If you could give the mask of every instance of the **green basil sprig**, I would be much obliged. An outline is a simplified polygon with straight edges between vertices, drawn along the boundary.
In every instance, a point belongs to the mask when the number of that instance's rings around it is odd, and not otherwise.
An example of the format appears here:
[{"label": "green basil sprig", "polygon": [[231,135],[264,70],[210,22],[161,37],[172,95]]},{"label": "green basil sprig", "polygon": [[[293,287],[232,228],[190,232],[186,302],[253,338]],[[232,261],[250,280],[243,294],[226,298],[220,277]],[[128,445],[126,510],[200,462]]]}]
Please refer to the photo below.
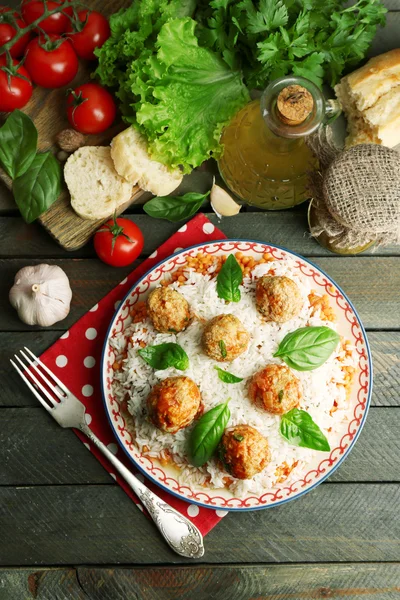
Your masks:
[{"label": "green basil sprig", "polygon": [[279,357],[290,367],[299,371],[308,371],[316,369],[326,361],[335,349],[340,339],[340,335],[329,327],[323,326],[317,326],[315,327],[306,327],[300,328],[286,335],[280,344],[274,357]]},{"label": "green basil sprig", "polygon": [[241,298],[241,293],[239,287],[242,282],[243,276],[242,271],[234,255],[232,254],[228,256],[228,257],[217,276],[217,293],[219,298],[232,302],[239,302]]},{"label": "green basil sprig", "polygon": [[164,370],[170,367],[174,367],[179,370],[183,371],[187,369],[189,365],[189,359],[184,349],[176,343],[166,343],[162,344],[149,346],[138,350],[139,355],[152,367],[157,370]]},{"label": "green basil sprig", "polygon": [[220,380],[224,382],[229,384],[238,383],[243,381],[243,378],[238,377],[222,369],[215,365],[214,369],[218,372],[218,376]]},{"label": "green basil sprig", "polygon": [[213,455],[224,432],[226,426],[230,418],[230,411],[228,406],[229,398],[226,402],[218,405],[204,414],[197,423],[191,433],[189,440],[189,454],[191,463],[195,466],[199,467],[206,463]]},{"label": "green basil sprig", "polygon": [[152,199],[143,206],[145,212],[150,216],[156,218],[165,219],[172,222],[177,222],[190,217],[196,213],[199,210],[205,199],[210,194],[209,190],[206,194],[193,193],[187,193],[181,196],[172,196],[156,197]]},{"label": "green basil sprig", "polygon": [[18,110],[14,110],[0,129],[0,161],[1,165],[10,178],[14,179],[24,174],[30,166],[36,155],[37,141],[38,136],[36,128],[32,120],[25,114]]},{"label": "green basil sprig", "polygon": [[280,432],[285,439],[291,444],[297,446],[323,451],[330,451],[330,446],[327,439],[317,424],[313,420],[309,413],[299,409],[295,408],[281,416]]}]

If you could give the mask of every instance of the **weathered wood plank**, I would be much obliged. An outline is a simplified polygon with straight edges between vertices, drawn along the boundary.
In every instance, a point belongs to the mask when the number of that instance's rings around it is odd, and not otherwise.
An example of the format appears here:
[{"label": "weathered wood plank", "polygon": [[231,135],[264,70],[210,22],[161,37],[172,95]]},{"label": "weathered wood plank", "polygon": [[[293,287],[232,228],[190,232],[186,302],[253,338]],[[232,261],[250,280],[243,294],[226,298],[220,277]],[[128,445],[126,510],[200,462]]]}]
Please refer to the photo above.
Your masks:
[{"label": "weathered wood plank", "polygon": [[93,600],[124,600],[128,599],[153,600],[205,600],[282,600],[291,598],[297,600],[309,600],[329,597],[337,600],[361,597],[366,600],[393,600],[398,597],[400,589],[400,565],[395,563],[337,564],[325,565],[248,565],[244,566],[230,565],[170,567],[106,568],[86,567],[58,569],[58,568],[0,569],[0,600],[35,598],[39,600],[66,600],[72,598],[79,600],[86,598]]},{"label": "weathered wood plank", "polygon": [[[399,317],[400,261],[395,257],[366,257],[350,257],[339,259],[335,257],[318,258],[314,261],[340,285],[348,295],[358,311],[365,327],[375,329],[396,329],[400,327]],[[81,316],[122,280],[138,263],[136,262],[131,266],[116,269],[93,259],[64,259],[60,260],[46,259],[49,264],[56,264],[63,268],[70,279],[73,295],[70,314],[63,322],[56,324],[54,328],[61,330],[69,327]],[[8,300],[8,293],[13,283],[15,275],[22,266],[41,263],[40,259],[0,259],[0,268],[2,275],[0,283],[0,330],[17,331],[31,330],[21,322]]]},{"label": "weathered wood plank", "polygon": [[[400,488],[399,484],[332,484],[328,483],[297,500],[273,509],[228,515],[207,537],[205,561],[209,563],[234,562],[331,562],[398,561],[400,549],[400,522],[398,515]],[[2,533],[2,543],[0,547],[0,564],[6,566],[40,564],[160,564],[189,562],[170,551],[149,520],[142,515],[118,486],[46,486],[11,488],[0,487],[0,529]]]},{"label": "weathered wood plank", "polygon": [[[40,406],[32,408],[1,409],[0,418],[0,485],[11,486],[57,484],[113,484],[113,480],[71,431],[60,428],[56,423]],[[400,453],[400,440],[398,434],[398,424],[400,420],[400,408],[371,408],[364,430],[350,455],[329,480],[339,482],[400,482],[400,472],[398,466],[398,457]],[[102,410],[100,400],[98,410]]]},{"label": "weathered wood plank", "polygon": [[[207,213],[207,217],[230,238],[249,239],[259,240],[276,245],[285,247],[295,252],[309,257],[318,256],[328,256],[332,257],[332,253],[322,247],[308,235],[306,209],[303,207],[296,210],[284,211],[273,211],[266,213],[243,212],[237,216],[219,220],[214,213]],[[20,217],[0,217],[0,257],[7,258],[11,257],[15,258],[30,256],[34,257],[69,258],[87,258],[96,256],[91,242],[76,252],[69,252],[60,247],[38,224],[27,225]],[[177,230],[178,225],[150,217],[144,214],[126,214],[125,217],[135,222],[143,232],[145,243],[142,255],[149,255]],[[366,251],[364,255],[372,254],[373,256],[400,255],[400,246],[392,246],[385,248],[379,248],[374,252],[370,250]]]},{"label": "weathered wood plank", "polygon": [[399,12],[388,12],[386,19],[386,26],[383,28],[379,28],[371,46],[368,56],[369,57],[377,55],[399,47],[400,15],[400,5],[399,0],[390,0],[384,4],[389,8],[392,8]]}]

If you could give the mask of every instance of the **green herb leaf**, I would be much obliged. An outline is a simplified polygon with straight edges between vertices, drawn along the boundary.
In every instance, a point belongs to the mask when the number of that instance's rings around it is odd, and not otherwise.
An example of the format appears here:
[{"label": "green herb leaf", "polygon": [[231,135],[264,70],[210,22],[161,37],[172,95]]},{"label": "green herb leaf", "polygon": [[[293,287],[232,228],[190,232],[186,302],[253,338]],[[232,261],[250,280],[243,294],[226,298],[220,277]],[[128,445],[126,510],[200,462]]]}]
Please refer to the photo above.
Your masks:
[{"label": "green herb leaf", "polygon": [[201,466],[209,460],[213,455],[224,432],[226,426],[230,418],[230,411],[228,407],[228,403],[230,398],[224,403],[218,405],[204,414],[197,423],[191,433],[189,440],[189,454],[191,463],[197,467]]},{"label": "green herb leaf", "polygon": [[50,151],[42,154],[37,154],[26,172],[14,180],[12,189],[16,203],[24,219],[27,223],[31,223],[53,204],[60,194],[61,186],[61,171],[60,164]]},{"label": "green herb leaf", "polygon": [[279,389],[278,395],[278,399],[279,403],[281,403],[284,395],[284,391],[282,388],[280,391]]},{"label": "green herb leaf", "polygon": [[290,367],[299,371],[308,371],[316,369],[326,361],[335,349],[340,339],[339,334],[329,327],[323,326],[307,327],[300,328],[286,335],[280,344],[274,357],[279,357]]},{"label": "green herb leaf", "polygon": [[227,354],[227,351],[225,342],[222,340],[220,340],[219,343],[220,350],[221,352],[221,356],[224,358],[226,358]]},{"label": "green herb leaf", "polygon": [[182,196],[175,196],[155,197],[144,205],[144,211],[150,216],[168,220],[172,222],[177,222],[190,217],[196,213],[203,203],[204,199],[208,196],[210,192],[204,194],[194,193],[188,193]]},{"label": "green herb leaf", "polygon": [[330,446],[327,439],[318,426],[313,420],[311,416],[306,411],[295,408],[282,416],[280,428],[280,432],[285,439],[291,444],[297,446],[309,448],[321,451],[330,451]]},{"label": "green herb leaf", "polygon": [[243,379],[243,378],[238,377],[222,369],[217,366],[214,367],[217,372],[218,372],[218,376],[220,380],[224,382],[229,384],[238,383],[244,380]]},{"label": "green herb leaf", "polygon": [[231,302],[239,302],[241,298],[241,295],[239,287],[242,282],[243,276],[242,271],[234,255],[230,254],[217,276],[217,291],[218,297]]},{"label": "green herb leaf", "polygon": [[184,349],[176,343],[166,343],[158,345],[148,346],[138,350],[139,355],[152,367],[157,370],[163,370],[170,367],[174,367],[179,370],[183,371],[187,369],[189,365],[189,359]]},{"label": "green herb leaf", "polygon": [[233,437],[236,441],[240,442],[244,440],[244,436],[239,434],[235,434],[237,433],[233,434]]},{"label": "green herb leaf", "polygon": [[4,124],[0,129],[0,163],[11,179],[15,179],[25,173],[32,163],[35,157],[38,137],[36,128],[32,120],[25,114],[18,110],[14,110],[9,116]]}]

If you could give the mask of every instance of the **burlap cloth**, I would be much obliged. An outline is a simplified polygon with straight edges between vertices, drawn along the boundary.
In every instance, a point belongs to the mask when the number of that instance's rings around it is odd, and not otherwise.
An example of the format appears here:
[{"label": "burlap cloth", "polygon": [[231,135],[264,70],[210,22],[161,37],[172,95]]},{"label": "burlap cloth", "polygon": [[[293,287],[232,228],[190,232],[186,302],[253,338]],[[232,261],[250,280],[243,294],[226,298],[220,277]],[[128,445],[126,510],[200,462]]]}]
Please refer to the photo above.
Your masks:
[{"label": "burlap cloth", "polygon": [[333,142],[330,128],[326,127],[309,137],[307,143],[319,159],[320,170],[310,174],[310,194],[314,198],[313,203],[316,223],[310,227],[311,235],[317,237],[325,232],[333,243],[339,248],[352,249],[375,241],[376,245],[400,244],[400,155],[397,151],[375,144],[361,144],[344,151],[339,150]]}]

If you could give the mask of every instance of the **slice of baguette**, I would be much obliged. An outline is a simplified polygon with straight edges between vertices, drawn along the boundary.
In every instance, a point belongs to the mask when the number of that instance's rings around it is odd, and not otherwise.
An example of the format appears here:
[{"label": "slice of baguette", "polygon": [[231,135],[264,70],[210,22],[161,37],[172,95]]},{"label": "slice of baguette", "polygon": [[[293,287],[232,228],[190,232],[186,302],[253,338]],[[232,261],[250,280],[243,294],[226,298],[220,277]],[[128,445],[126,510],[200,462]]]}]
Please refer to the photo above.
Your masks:
[{"label": "slice of baguette", "polygon": [[96,146],[87,146],[79,149],[68,158],[64,168],[64,177],[71,196],[71,204],[76,213],[83,219],[92,220],[105,219],[113,214],[119,206],[129,201],[131,197],[133,188],[132,184],[124,179],[116,172],[111,156],[110,147]]},{"label": "slice of baguette", "polygon": [[151,159],[148,153],[146,140],[134,127],[130,127],[113,138],[111,145],[111,156],[114,162],[115,167],[118,173],[132,184],[138,184],[141,189],[148,191],[155,195],[167,195],[174,191],[180,184],[183,177],[179,169],[170,171],[166,166],[159,162]]}]

